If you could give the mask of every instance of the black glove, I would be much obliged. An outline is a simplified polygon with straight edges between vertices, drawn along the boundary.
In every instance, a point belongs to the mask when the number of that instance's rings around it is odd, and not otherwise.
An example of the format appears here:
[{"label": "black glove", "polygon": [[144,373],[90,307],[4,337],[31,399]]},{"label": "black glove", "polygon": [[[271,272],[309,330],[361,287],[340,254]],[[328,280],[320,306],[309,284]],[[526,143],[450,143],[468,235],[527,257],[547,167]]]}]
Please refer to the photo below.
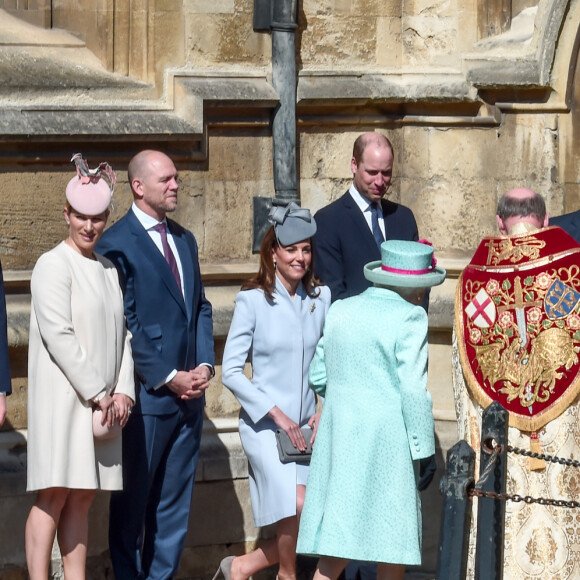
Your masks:
[{"label": "black glove", "polygon": [[437,466],[435,455],[425,458],[419,460],[419,480],[417,484],[417,489],[421,491],[425,490],[430,484],[436,472]]}]

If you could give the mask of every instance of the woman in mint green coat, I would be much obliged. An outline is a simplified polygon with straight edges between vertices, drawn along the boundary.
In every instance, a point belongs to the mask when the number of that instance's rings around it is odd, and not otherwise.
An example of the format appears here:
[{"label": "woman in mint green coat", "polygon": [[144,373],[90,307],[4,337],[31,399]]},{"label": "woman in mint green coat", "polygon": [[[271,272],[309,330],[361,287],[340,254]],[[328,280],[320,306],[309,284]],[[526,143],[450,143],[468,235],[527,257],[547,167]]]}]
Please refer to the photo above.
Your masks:
[{"label": "woman in mint green coat", "polygon": [[382,260],[365,265],[364,274],[375,285],[358,296],[335,302],[330,308],[309,374],[311,387],[325,399],[314,450],[301,520],[297,552],[321,556],[314,580],[336,579],[349,560],[378,562],[378,579],[383,580],[403,579],[406,565],[416,565],[421,563],[421,506],[416,484],[418,461],[435,453],[432,402],[427,389],[427,315],[421,304],[426,288],[443,283],[446,271],[436,267],[431,246],[417,242],[390,240],[381,245]]}]

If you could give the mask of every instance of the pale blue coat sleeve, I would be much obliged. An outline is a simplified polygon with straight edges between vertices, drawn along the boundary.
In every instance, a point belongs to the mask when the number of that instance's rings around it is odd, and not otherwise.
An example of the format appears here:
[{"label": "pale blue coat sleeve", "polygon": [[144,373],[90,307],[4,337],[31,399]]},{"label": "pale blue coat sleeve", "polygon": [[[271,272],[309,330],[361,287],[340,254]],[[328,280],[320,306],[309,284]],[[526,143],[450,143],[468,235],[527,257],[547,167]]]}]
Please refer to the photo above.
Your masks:
[{"label": "pale blue coat sleeve", "polygon": [[309,386],[318,394],[324,398],[326,390],[327,377],[324,353],[324,337],[321,337],[317,345],[315,353],[309,369]]},{"label": "pale blue coat sleeve", "polygon": [[[275,405],[271,398],[263,391],[257,388],[243,373],[248,356],[251,351],[256,325],[256,308],[254,299],[256,295],[251,291],[243,291],[237,294],[235,308],[223,355],[222,368],[222,380],[224,385],[231,390],[251,419],[255,423],[264,417]],[[261,299],[265,301],[262,295],[258,295]]]},{"label": "pale blue coat sleeve", "polygon": [[401,405],[412,457],[415,460],[431,456],[435,453],[434,430],[434,425],[431,396],[427,389],[428,331],[428,319],[423,307],[411,308],[399,328],[396,351],[397,372],[401,398]]}]

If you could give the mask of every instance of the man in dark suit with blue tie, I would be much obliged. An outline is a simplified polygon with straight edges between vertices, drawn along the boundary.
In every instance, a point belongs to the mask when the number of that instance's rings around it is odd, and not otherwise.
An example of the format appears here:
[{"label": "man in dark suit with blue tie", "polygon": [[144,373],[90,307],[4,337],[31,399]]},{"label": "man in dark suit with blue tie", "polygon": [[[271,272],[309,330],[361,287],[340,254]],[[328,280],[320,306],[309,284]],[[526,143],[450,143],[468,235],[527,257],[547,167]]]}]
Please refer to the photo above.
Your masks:
[{"label": "man in dark suit with blue tie", "polygon": [[366,263],[381,259],[379,244],[386,239],[418,240],[418,231],[416,221],[410,209],[384,198],[391,184],[394,155],[392,145],[386,137],[378,133],[371,132],[359,136],[354,143],[351,165],[353,182],[349,190],[337,200],[316,213],[317,232],[313,244],[316,275],[331,288],[332,301],[359,294],[371,285],[363,274],[363,267]]},{"label": "man in dark suit with blue tie", "polygon": [[0,263],[0,426],[3,425],[6,415],[6,396],[11,393],[11,377],[9,365],[9,357],[7,335],[7,319],[4,284],[3,283],[2,268]]},{"label": "man in dark suit with blue tie", "polygon": [[123,290],[127,325],[132,335],[132,348],[136,374],[136,401],[131,417],[123,431],[123,467],[124,489],[111,495],[109,538],[111,557],[117,580],[164,580],[173,578],[177,573],[186,534],[203,422],[204,392],[214,371],[213,331],[211,306],[205,297],[200,273],[196,240],[191,233],[165,215],[177,208],[177,171],[171,159],[161,152],[146,150],[136,155],[129,164],[128,177],[134,198],[133,206],[122,219],[105,232],[97,247],[98,251],[113,261],[118,269]]}]

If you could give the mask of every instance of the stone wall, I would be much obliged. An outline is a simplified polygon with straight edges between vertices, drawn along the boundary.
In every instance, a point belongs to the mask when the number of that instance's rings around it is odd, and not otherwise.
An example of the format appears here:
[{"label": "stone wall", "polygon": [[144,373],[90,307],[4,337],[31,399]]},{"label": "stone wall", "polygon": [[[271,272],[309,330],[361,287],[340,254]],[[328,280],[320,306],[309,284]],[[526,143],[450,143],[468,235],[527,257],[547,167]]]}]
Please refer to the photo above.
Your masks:
[{"label": "stone wall", "polygon": [[[181,577],[209,577],[222,556],[250,549],[260,534],[252,525],[247,486],[247,467],[237,434],[237,402],[221,384],[221,355],[240,281],[256,270],[257,258],[252,252],[253,198],[274,196],[271,125],[278,98],[271,85],[271,36],[252,31],[253,0],[195,0],[152,2],[32,2],[0,1],[0,253],[7,284],[14,394],[9,398],[9,419],[0,433],[0,529],[12,531],[0,547],[0,578],[24,578],[23,526],[32,498],[25,493],[26,423],[26,369],[30,271],[39,255],[66,236],[62,212],[64,187],[71,174],[70,154],[82,151],[92,164],[107,158],[119,174],[112,221],[124,214],[131,202],[125,170],[129,158],[146,145],[170,152],[180,171],[180,206],[175,217],[196,234],[208,296],[213,303],[218,368],[207,398],[205,437]],[[481,237],[494,232],[496,200],[511,187],[528,186],[544,195],[552,215],[580,207],[580,135],[577,66],[580,0],[512,0],[507,30],[482,37],[482,6],[505,8],[510,2],[483,0],[304,0],[299,3],[299,25],[296,32],[299,195],[303,205],[315,210],[342,195],[351,181],[349,164],[354,138],[367,129],[386,133],[395,145],[395,165],[391,198],[413,208],[422,235],[434,242],[439,262],[449,270],[448,280],[431,293],[429,390],[433,393],[440,467],[456,437],[451,378],[450,346],[455,282]],[[106,494],[100,494],[91,513],[90,572],[93,578],[110,578],[106,539]],[[440,501],[434,484],[425,497],[424,571],[435,570]],[[501,20],[501,13],[486,11],[487,24]],[[51,10],[52,26],[46,24],[46,10]],[[42,31],[25,22],[45,26]]]}]

